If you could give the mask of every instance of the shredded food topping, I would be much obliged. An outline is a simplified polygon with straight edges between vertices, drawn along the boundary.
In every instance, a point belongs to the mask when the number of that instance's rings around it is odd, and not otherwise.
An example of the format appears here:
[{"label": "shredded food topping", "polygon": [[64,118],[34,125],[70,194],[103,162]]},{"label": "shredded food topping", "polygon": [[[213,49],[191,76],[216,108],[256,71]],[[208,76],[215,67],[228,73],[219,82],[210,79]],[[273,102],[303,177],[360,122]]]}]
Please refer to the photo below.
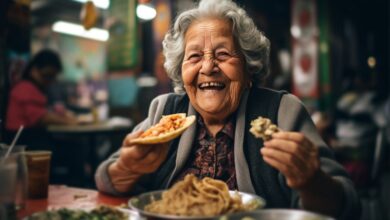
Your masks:
[{"label": "shredded food topping", "polygon": [[141,138],[146,137],[158,137],[166,133],[174,131],[183,126],[186,119],[186,117],[182,117],[182,116],[178,114],[174,114],[176,115],[163,116],[159,122],[155,125],[148,129],[140,135]]}]

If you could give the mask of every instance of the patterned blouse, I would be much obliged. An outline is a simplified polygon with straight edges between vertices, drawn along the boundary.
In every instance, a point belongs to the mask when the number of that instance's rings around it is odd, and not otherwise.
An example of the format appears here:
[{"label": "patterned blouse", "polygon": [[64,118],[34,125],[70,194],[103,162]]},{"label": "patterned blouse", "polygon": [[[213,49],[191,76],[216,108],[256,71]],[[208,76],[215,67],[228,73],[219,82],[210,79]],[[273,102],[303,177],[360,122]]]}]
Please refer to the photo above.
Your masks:
[{"label": "patterned blouse", "polygon": [[202,117],[198,117],[197,124],[198,122],[198,128],[195,146],[192,148],[190,156],[186,164],[181,172],[176,178],[174,182],[181,180],[188,174],[193,174],[199,178],[209,177],[226,182],[230,190],[237,190],[237,185],[234,160],[234,128],[235,117],[231,117],[222,129],[222,130],[217,133],[215,138],[209,133],[203,121]]}]

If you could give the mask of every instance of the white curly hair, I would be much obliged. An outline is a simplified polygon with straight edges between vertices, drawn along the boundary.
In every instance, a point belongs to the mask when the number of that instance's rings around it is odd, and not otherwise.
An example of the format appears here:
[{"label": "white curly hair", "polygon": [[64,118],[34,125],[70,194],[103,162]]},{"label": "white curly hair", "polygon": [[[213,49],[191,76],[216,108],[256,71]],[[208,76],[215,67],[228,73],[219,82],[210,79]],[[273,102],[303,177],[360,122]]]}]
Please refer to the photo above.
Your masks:
[{"label": "white curly hair", "polygon": [[233,36],[241,54],[242,54],[245,62],[246,73],[250,75],[250,78],[253,84],[259,84],[269,72],[269,62],[270,42],[256,26],[253,21],[244,10],[231,0],[201,0],[197,7],[183,12],[176,18],[174,24],[166,35],[163,41],[163,53],[165,57],[165,61],[164,66],[167,72],[168,76],[172,79],[175,93],[184,93],[183,83],[181,75],[181,67],[184,57],[184,48],[185,44],[184,40],[185,34],[191,24],[195,21],[207,17],[214,17],[228,20],[232,23]]}]

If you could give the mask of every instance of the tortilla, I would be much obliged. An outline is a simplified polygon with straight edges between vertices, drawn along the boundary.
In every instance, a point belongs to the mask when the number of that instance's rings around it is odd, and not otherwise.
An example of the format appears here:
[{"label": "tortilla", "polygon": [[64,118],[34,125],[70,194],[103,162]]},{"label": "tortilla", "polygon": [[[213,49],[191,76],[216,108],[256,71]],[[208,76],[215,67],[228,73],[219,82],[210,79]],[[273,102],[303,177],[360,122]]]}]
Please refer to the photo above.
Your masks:
[{"label": "tortilla", "polygon": [[[187,117],[185,113],[179,113],[177,114],[165,115],[158,123],[145,131],[137,138],[130,141],[130,143],[135,144],[152,144],[165,143],[170,141],[174,139],[180,135],[190,126],[195,122],[196,116],[192,115]],[[161,132],[161,129],[166,129],[166,126],[171,122],[173,118],[178,118],[181,123],[179,127],[172,129],[169,131],[165,131]],[[157,133],[153,134],[153,131],[158,131],[162,133],[157,134]]]}]

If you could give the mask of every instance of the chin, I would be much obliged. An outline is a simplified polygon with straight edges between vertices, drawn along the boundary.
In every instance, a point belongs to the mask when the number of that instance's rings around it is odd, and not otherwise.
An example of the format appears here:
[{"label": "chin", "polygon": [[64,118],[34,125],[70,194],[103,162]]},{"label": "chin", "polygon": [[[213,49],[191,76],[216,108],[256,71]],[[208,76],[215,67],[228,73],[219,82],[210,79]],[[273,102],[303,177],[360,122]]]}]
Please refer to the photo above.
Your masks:
[{"label": "chin", "polygon": [[228,110],[226,108],[222,108],[219,106],[218,106],[214,108],[203,108],[202,111],[206,112],[211,115],[214,115],[220,117],[218,116],[226,115],[230,114]]},{"label": "chin", "polygon": [[224,109],[223,107],[224,105],[222,103],[218,104],[220,102],[213,101],[209,103],[198,104],[200,105],[198,105],[203,111],[211,113],[217,113]]}]

